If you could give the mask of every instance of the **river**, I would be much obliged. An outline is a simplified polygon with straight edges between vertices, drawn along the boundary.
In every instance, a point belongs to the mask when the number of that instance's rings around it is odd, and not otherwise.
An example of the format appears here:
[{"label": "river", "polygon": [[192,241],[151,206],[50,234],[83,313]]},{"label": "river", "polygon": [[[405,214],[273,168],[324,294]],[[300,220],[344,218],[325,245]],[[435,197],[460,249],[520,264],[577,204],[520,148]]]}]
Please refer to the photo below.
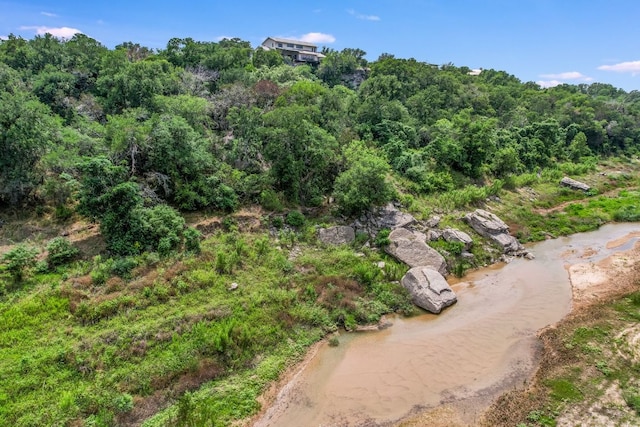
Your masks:
[{"label": "river", "polygon": [[517,259],[508,264],[497,265],[478,270],[459,280],[449,280],[458,297],[458,302],[437,316],[425,313],[411,318],[394,317],[390,328],[378,332],[341,334],[338,347],[322,346],[316,354],[281,392],[274,403],[253,426],[257,427],[342,426],[374,426],[391,425],[416,412],[448,403],[455,405],[465,424],[472,424],[493,399],[506,390],[524,384],[534,370],[539,345],[535,332],[560,320],[571,310],[572,292],[567,269],[571,264],[599,261],[618,251],[630,249],[636,241],[640,224],[611,224],[594,231],[537,243],[527,248],[536,255],[536,260]]}]

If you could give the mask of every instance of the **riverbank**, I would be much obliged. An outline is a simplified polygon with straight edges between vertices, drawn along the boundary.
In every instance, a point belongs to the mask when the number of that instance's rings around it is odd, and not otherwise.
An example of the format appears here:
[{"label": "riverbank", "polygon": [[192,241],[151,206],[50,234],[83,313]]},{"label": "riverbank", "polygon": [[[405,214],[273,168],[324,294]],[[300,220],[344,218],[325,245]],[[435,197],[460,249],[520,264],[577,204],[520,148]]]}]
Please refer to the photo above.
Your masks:
[{"label": "riverbank", "polygon": [[[539,367],[527,387],[505,393],[486,411],[480,426],[529,426],[546,425],[569,426],[579,425],[600,426],[635,426],[640,424],[638,398],[638,386],[640,382],[638,339],[640,335],[637,325],[640,315],[640,244],[636,242],[632,249],[613,255],[595,263],[581,263],[570,266],[569,270],[573,291],[574,307],[570,314],[560,322],[539,332],[538,336],[543,345]],[[636,234],[610,244],[615,245],[627,245]]]},{"label": "riverbank", "polygon": [[[542,420],[548,406],[537,409],[538,400],[525,397],[527,404],[515,403],[522,410],[520,417],[504,416],[502,404],[492,406],[483,420],[482,414],[496,398],[499,403],[516,389],[525,389],[544,367],[544,361],[559,350],[549,347],[542,331],[538,339],[520,323],[532,313],[544,310],[543,306],[558,299],[549,280],[569,272],[573,297],[573,312],[564,319],[572,319],[576,313],[588,313],[592,306],[634,291],[633,279],[623,280],[633,274],[636,261],[640,261],[640,248],[634,247],[638,234],[633,226],[611,225],[599,231],[546,242],[537,246],[538,259],[532,262],[518,261],[506,266],[479,271],[453,285],[462,295],[458,305],[436,318],[424,319],[398,319],[388,332],[350,338],[338,349],[325,347],[317,358],[318,345],[302,364],[289,372],[261,403],[268,409],[246,424],[255,426],[292,425],[291,420],[325,420],[327,414],[335,426],[385,425],[414,426],[428,425],[439,426],[516,425],[531,418]],[[424,396],[423,400],[407,412],[407,401],[397,395]],[[569,311],[569,307],[553,320],[540,323],[532,331],[559,320]],[[506,371],[490,369],[484,360],[506,365]],[[510,330],[503,338],[498,338],[493,334],[507,324]],[[451,353],[444,341],[464,343]],[[405,360],[398,355],[415,350],[418,355]],[[508,343],[508,353],[492,352]],[[497,323],[487,324],[485,317],[499,318]],[[531,386],[545,394],[545,384]],[[355,389],[362,389],[366,397],[356,397]],[[412,376],[419,377],[417,387],[409,380]],[[362,377],[377,377],[363,381],[369,385],[364,389]],[[349,400],[349,411],[342,407],[345,400]],[[494,301],[491,310],[486,309],[488,300]],[[424,366],[437,366],[435,371],[425,370]],[[540,295],[531,292],[531,288],[543,290]],[[510,341],[513,334],[521,336],[518,341]],[[403,421],[384,421],[396,419],[401,412]],[[372,405],[377,395],[385,398]],[[514,303],[525,299],[525,307]],[[523,293],[513,300],[512,292]],[[511,308],[504,313],[502,303]],[[485,293],[479,300],[474,293]],[[587,346],[587,351],[602,352]],[[384,353],[377,365],[378,353]],[[552,414],[560,415],[555,406]],[[497,294],[501,299],[496,309]],[[474,318],[470,324],[464,317]],[[407,365],[421,369],[406,369]],[[565,275],[565,286],[570,289]],[[535,302],[540,297],[543,305]],[[454,371],[449,365],[458,366]],[[322,365],[330,365],[329,371]]]}]

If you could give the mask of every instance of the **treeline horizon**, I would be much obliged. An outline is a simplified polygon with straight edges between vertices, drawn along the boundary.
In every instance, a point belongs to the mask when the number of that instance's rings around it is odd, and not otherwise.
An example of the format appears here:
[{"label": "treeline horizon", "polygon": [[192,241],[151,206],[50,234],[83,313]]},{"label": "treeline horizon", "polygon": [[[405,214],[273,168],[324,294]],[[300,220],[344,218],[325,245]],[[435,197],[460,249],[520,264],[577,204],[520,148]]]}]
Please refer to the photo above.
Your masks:
[{"label": "treeline horizon", "polygon": [[[363,49],[323,50],[326,57],[319,66],[289,65],[277,51],[254,50],[248,42],[237,39],[208,42],[174,38],[157,51],[129,41],[110,49],[82,33],[63,41],[48,34],[28,40],[11,35],[0,44],[0,207],[48,210],[62,221],[76,213],[100,222],[111,252],[124,254],[157,249],[159,238],[149,239],[144,234],[157,215],[181,225],[179,211],[210,210],[231,212],[243,204],[259,203],[269,211],[298,206],[315,207],[334,197],[336,213],[352,216],[404,194],[419,197],[473,185],[507,185],[513,176],[558,166],[593,167],[599,157],[637,155],[640,142],[640,91],[627,92],[605,83],[562,85],[545,89],[532,82],[523,82],[504,71],[484,70],[477,76],[470,68],[448,64],[439,66],[386,54],[368,63]],[[182,240],[178,230],[175,240],[162,243],[172,249]]]}]

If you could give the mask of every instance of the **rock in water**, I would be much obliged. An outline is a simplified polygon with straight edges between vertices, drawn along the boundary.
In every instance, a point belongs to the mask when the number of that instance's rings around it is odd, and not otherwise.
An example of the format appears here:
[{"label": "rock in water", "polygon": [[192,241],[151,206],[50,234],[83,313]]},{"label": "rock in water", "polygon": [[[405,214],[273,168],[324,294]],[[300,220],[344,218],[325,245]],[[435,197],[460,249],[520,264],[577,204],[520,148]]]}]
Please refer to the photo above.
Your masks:
[{"label": "rock in water", "polygon": [[397,228],[389,234],[390,243],[385,249],[385,251],[400,261],[412,267],[428,267],[438,272],[443,275],[447,274],[447,265],[445,259],[437,251],[426,244],[426,235],[418,232],[413,232],[404,228]]},{"label": "rock in water", "polygon": [[579,190],[587,192],[592,188],[588,185],[579,181],[574,180],[568,177],[564,177],[561,181],[560,184],[563,186],[568,187],[574,190]]},{"label": "rock in water", "polygon": [[494,214],[478,208],[477,210],[464,216],[464,219],[473,229],[481,235],[490,239],[499,244],[503,249],[503,253],[516,253],[523,252],[524,248],[515,237],[511,236],[507,225],[499,218]]},{"label": "rock in water", "polygon": [[457,301],[457,297],[444,278],[440,273],[428,267],[421,266],[410,269],[402,279],[401,283],[404,288],[408,290],[412,297],[413,302],[420,307],[435,314],[441,313],[442,309],[453,304]]},{"label": "rock in water", "polygon": [[318,232],[318,236],[320,241],[325,244],[338,245],[352,243],[355,239],[355,232],[353,228],[348,226],[336,226],[331,228],[321,229]]}]

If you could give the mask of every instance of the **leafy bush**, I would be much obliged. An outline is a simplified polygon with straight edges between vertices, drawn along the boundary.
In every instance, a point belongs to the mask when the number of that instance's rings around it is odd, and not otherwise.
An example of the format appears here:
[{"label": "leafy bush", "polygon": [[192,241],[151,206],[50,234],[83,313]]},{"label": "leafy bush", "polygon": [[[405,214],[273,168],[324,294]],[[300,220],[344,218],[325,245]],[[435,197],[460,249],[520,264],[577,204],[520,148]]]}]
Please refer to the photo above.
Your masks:
[{"label": "leafy bush", "polygon": [[184,232],[185,249],[190,252],[198,254],[201,250],[200,243],[202,237],[202,233],[193,227],[188,227]]},{"label": "leafy bush", "polygon": [[284,206],[281,201],[277,193],[274,190],[268,189],[260,192],[260,203],[263,208],[270,211],[278,212],[282,212]]},{"label": "leafy bush", "polygon": [[36,265],[38,251],[36,248],[30,247],[25,244],[20,244],[8,252],[3,255],[2,260],[6,265],[6,269],[11,275],[15,282],[21,282],[28,271],[30,269]]},{"label": "leafy bush", "polygon": [[120,277],[124,279],[130,279],[132,270],[138,265],[137,261],[131,257],[122,257],[124,258],[119,258],[113,261],[110,269],[111,273]]},{"label": "leafy bush", "polygon": [[78,255],[79,251],[76,247],[73,246],[69,240],[63,237],[57,237],[48,242],[47,249],[48,253],[47,258],[48,265],[51,267],[55,267],[70,262]]},{"label": "leafy bush", "polygon": [[640,221],[640,206],[626,206],[614,212],[613,219],[618,222],[635,222]]},{"label": "leafy bush", "polygon": [[297,211],[292,211],[287,214],[285,221],[286,223],[287,224],[293,227],[300,227],[304,224],[306,220],[304,215],[301,212]]},{"label": "leafy bush", "polygon": [[276,216],[271,219],[271,225],[276,228],[279,229],[284,225],[284,221],[282,217],[278,216]]},{"label": "leafy bush", "polygon": [[145,245],[157,250],[161,256],[166,256],[171,251],[179,247],[181,241],[185,220],[174,209],[166,205],[157,205],[152,208],[143,210],[144,228],[145,234],[139,238],[143,239]]},{"label": "leafy bush", "polygon": [[117,411],[123,413],[130,412],[133,408],[133,398],[129,393],[124,393],[114,398],[114,406]]}]

